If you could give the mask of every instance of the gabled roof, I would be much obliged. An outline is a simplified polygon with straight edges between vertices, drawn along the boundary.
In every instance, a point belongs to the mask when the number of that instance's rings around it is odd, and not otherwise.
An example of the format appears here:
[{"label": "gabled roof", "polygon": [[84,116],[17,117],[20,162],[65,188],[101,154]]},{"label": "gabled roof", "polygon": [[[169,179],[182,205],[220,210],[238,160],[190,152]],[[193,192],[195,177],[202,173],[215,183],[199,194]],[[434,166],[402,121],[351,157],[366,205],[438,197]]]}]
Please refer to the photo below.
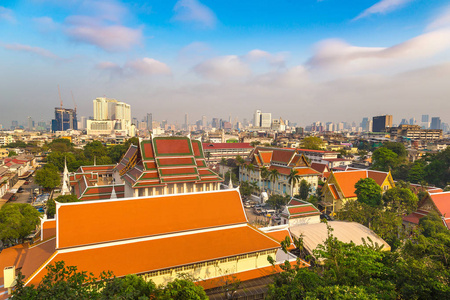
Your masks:
[{"label": "gabled roof", "polygon": [[318,163],[314,162],[312,163],[311,164],[311,168],[312,168],[317,171],[323,174],[323,173],[328,171],[328,165],[326,164]]},{"label": "gabled roof", "polygon": [[[356,170],[352,171],[333,172],[332,175],[335,179],[343,194],[344,198],[349,198],[356,197],[355,190],[355,184],[361,179],[367,178],[371,178],[375,180],[377,184],[381,186],[381,185],[386,179],[390,174],[387,172],[376,171],[366,170]],[[329,176],[328,181],[331,180]]]},{"label": "gabled roof", "polygon": [[57,203],[56,221],[57,227],[57,237],[30,247],[28,252],[33,251],[25,258],[23,270],[26,285],[39,283],[46,273],[45,266],[61,260],[68,265],[75,265],[79,270],[92,272],[96,275],[105,270],[111,270],[115,276],[123,276],[129,274],[139,274],[230,257],[255,252],[276,249],[280,247],[278,242],[248,224],[238,189],[185,194],[71,203]]},{"label": "gabled roof", "polygon": [[146,140],[141,140],[138,146],[131,146],[116,168],[124,180],[133,187],[142,187],[163,186],[168,183],[201,182],[217,182],[222,180],[218,175],[208,169],[205,160],[201,142],[196,140],[192,140],[188,137],[156,137]]},{"label": "gabled roof", "polygon": [[180,232],[197,229],[214,227],[226,225],[246,223],[247,221],[242,205],[238,190],[225,190],[207,193],[196,193],[121,199],[87,202],[57,203],[57,213],[58,221],[57,226],[58,248],[63,248],[100,243],[117,240],[123,240],[164,234],[170,232]]},{"label": "gabled roof", "polygon": [[320,211],[312,204],[308,202],[294,198],[292,198],[281,214],[284,217],[289,219],[294,218],[299,218],[312,216],[316,215],[320,215]]},{"label": "gabled roof", "polygon": [[290,241],[290,245],[287,250],[292,250],[296,248],[294,244],[293,239],[289,230],[289,227],[286,225],[282,225],[280,226],[268,227],[260,228],[260,230],[267,234],[269,236],[274,239],[280,243],[285,240],[286,237],[288,237]]}]

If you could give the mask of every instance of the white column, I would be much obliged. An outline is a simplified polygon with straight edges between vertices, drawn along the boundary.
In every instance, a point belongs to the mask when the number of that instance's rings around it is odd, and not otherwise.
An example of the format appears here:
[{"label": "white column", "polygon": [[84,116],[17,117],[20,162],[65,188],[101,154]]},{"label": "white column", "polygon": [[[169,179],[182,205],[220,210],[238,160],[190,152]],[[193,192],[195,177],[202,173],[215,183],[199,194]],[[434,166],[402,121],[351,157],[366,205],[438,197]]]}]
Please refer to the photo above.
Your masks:
[{"label": "white column", "polygon": [[178,192],[177,184],[175,182],[174,184],[174,194],[177,194]]}]

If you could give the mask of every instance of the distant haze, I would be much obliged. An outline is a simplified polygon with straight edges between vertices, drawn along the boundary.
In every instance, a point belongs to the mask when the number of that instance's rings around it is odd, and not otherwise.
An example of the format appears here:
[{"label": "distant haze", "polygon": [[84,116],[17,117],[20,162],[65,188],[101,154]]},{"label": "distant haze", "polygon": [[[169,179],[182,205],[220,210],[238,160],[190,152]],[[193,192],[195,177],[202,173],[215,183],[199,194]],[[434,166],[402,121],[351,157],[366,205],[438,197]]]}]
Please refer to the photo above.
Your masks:
[{"label": "distant haze", "polygon": [[363,117],[392,114],[397,125],[404,118],[415,117],[419,123],[421,114],[441,117],[443,122],[450,122],[447,116],[450,109],[450,7],[447,1],[356,1],[349,3],[342,1],[204,1],[194,0],[148,2],[93,1],[71,0],[62,2],[50,0],[0,2],[0,124],[9,128],[13,119],[23,124],[30,115],[35,122],[52,120],[55,108],[60,105],[58,90],[59,83],[64,107],[73,109],[72,90],[79,117],[93,115],[92,100],[103,95],[131,104],[132,115],[140,120],[147,113],[153,113],[153,120],[182,124],[186,112],[192,124],[206,114],[208,121],[214,117],[226,119],[230,116],[251,120],[256,109],[272,113],[272,117],[286,119],[304,126],[316,121],[328,122],[355,121],[358,125]]}]

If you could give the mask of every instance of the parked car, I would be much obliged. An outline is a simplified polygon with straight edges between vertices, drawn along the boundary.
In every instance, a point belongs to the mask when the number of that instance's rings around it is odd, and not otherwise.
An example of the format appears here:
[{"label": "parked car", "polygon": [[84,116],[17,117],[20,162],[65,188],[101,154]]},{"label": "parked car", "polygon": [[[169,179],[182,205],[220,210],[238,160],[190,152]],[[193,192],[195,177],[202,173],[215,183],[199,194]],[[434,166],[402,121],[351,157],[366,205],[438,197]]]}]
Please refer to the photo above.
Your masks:
[{"label": "parked car", "polygon": [[261,208],[260,207],[256,207],[256,205],[253,209],[253,212],[257,215],[261,215],[263,212]]},{"label": "parked car", "polygon": [[320,215],[320,219],[326,219],[328,221],[333,221],[334,219],[330,216],[327,214],[323,213]]}]

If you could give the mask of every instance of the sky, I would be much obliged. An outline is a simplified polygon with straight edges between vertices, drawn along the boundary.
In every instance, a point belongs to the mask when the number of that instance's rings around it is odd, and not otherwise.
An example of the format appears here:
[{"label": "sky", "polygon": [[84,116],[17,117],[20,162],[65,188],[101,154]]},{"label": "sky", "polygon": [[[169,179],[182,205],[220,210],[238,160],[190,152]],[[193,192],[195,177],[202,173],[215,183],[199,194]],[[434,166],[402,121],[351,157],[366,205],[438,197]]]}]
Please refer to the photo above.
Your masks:
[{"label": "sky", "polygon": [[392,113],[396,124],[403,118],[419,118],[423,114],[441,117],[444,122],[450,122],[450,5],[447,0],[352,0],[296,0],[260,1],[211,0],[147,1],[35,0],[17,1],[1,0],[0,5],[0,124],[10,127],[12,119],[23,123],[29,115],[36,121],[48,121],[54,117],[54,108],[60,105],[58,90],[59,85],[64,108],[73,108],[76,103],[78,116],[93,116],[93,99],[104,96],[131,104],[132,116],[140,119],[147,113],[153,113],[153,120],[183,123],[186,112],[192,124],[203,115],[208,117],[250,119],[256,109],[272,113],[272,117],[286,119],[304,126],[316,121],[360,122],[362,118]]}]

